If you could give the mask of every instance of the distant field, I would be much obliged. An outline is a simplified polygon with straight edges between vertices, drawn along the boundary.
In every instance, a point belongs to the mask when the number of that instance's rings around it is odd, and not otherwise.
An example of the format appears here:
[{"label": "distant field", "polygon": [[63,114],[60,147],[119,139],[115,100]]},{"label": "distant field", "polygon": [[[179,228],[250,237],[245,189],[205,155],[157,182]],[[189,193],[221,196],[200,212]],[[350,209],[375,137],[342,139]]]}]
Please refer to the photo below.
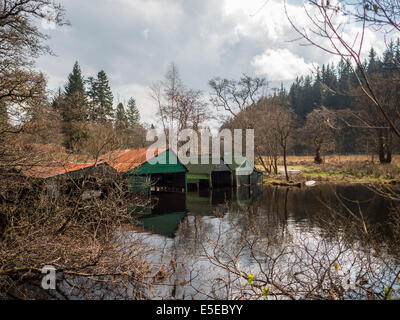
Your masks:
[{"label": "distant field", "polygon": [[[328,155],[323,157],[325,164],[341,164],[353,162],[370,162],[374,161],[374,163],[379,163],[379,159],[377,155],[373,157],[370,155]],[[289,165],[305,164],[314,162],[314,156],[288,156],[287,159]],[[392,155],[392,163],[396,164],[400,163],[400,155]],[[283,160],[279,158],[279,165],[283,165]]]},{"label": "distant field", "polygon": [[[323,157],[324,163],[319,165],[314,163],[314,156],[287,156],[290,180],[297,182],[303,182],[309,180],[337,182],[377,183],[386,183],[399,179],[400,173],[400,155],[394,155],[392,158],[392,163],[388,165],[381,165],[377,156],[365,155],[329,155]],[[282,158],[278,160],[279,174],[270,173],[268,177],[264,177],[264,183],[276,182],[284,179]],[[261,164],[257,164],[256,167],[261,170],[264,170]]]}]

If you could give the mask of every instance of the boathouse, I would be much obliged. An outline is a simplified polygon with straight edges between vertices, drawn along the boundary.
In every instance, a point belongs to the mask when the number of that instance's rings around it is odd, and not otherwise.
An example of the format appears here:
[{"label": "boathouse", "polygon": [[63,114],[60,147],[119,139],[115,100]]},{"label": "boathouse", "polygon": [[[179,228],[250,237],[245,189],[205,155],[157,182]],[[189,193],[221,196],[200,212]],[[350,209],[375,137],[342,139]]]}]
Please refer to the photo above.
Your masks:
[{"label": "boathouse", "polygon": [[101,160],[106,161],[117,171],[127,176],[129,189],[136,192],[149,192],[153,191],[176,192],[185,192],[187,189],[187,184],[186,177],[187,169],[179,160],[173,150],[165,148],[161,149],[154,149],[142,148],[140,149],[132,149],[112,151],[101,157]]},{"label": "boathouse", "polygon": [[[23,171],[23,175],[46,187],[48,196],[53,197],[58,197],[61,193],[70,194],[73,192],[81,193],[80,189],[84,189],[82,196],[83,199],[88,199],[94,196],[99,197],[106,192],[113,180],[112,176],[118,172],[105,162],[82,163],[62,162],[42,162],[31,166]],[[104,179],[106,177],[109,179]]]},{"label": "boathouse", "polygon": [[262,184],[263,173],[250,164],[247,158],[242,157],[240,161],[236,161],[235,159],[232,159],[231,164],[228,164],[233,173],[232,176],[232,185],[237,187],[249,185],[258,185]]},{"label": "boathouse", "polygon": [[221,157],[215,157],[208,155],[201,155],[196,157],[196,161],[193,160],[188,164],[186,166],[188,170],[187,176],[187,180],[188,186],[192,189],[196,188],[198,189],[203,188],[214,189],[212,188],[231,187],[232,185],[232,170],[226,165]]}]

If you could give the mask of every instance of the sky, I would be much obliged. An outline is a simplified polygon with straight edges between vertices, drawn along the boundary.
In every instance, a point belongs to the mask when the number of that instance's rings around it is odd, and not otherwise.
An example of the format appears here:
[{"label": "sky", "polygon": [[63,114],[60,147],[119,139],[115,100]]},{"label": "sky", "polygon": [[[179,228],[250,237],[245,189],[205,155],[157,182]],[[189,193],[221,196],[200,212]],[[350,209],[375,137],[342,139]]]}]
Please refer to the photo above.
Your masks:
[{"label": "sky", "polygon": [[[129,97],[135,97],[143,122],[157,124],[155,103],[150,99],[149,86],[163,78],[172,61],[177,65],[182,81],[187,88],[201,90],[207,95],[210,91],[208,81],[215,77],[238,79],[244,73],[253,76],[266,77],[270,88],[279,87],[281,82],[287,87],[297,76],[310,74],[316,66],[338,60],[313,46],[301,46],[299,41],[292,41],[299,37],[291,26],[285,14],[283,1],[279,0],[99,0],[62,0],[71,26],[55,27],[42,22],[42,27],[50,36],[49,45],[57,56],[42,56],[37,63],[37,67],[47,75],[49,89],[55,90],[59,87],[63,87],[75,61],[79,61],[84,77],[95,76],[101,69],[107,73],[114,96],[114,104],[128,101]],[[305,14],[302,1],[289,0],[287,6],[289,14],[298,26],[304,26],[308,23]],[[376,46],[377,40],[373,33],[368,33],[364,45],[368,49],[373,44],[380,55],[384,49]],[[346,31],[351,38],[357,31],[355,26]]]}]

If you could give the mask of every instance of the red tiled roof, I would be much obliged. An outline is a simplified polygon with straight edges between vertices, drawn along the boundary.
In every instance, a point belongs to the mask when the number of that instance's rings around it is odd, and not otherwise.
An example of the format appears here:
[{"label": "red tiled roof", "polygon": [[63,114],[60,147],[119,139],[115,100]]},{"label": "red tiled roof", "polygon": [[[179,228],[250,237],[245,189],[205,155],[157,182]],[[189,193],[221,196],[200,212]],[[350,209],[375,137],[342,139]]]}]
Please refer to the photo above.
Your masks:
[{"label": "red tiled roof", "polygon": [[43,163],[30,167],[29,169],[23,170],[24,175],[35,178],[47,178],[76,171],[96,165],[93,163],[62,163],[50,162],[48,163]]},{"label": "red tiled roof", "polygon": [[[140,149],[136,149],[118,150],[110,152],[100,157],[99,161],[96,163],[79,163],[41,162],[40,164],[34,165],[27,169],[23,170],[24,175],[35,178],[47,178],[76,171],[96,165],[105,162],[119,172],[127,172],[139,166],[152,158],[157,156],[168,149],[167,148],[159,149],[151,149],[144,148]],[[147,151],[149,151],[152,156],[147,159]]]},{"label": "red tiled roof", "polygon": [[[110,152],[100,157],[100,161],[105,161],[118,172],[127,172],[141,165],[152,158],[155,157],[168,149],[167,148],[157,149],[140,148],[142,149],[136,149],[118,150]],[[148,150],[152,156],[147,159],[147,154]]]}]

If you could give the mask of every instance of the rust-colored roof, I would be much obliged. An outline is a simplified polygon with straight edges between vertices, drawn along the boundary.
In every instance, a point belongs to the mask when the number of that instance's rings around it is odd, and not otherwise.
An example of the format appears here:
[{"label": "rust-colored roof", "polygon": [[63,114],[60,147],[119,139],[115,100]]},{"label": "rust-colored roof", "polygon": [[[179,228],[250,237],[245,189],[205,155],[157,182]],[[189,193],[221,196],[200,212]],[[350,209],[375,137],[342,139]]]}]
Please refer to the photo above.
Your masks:
[{"label": "rust-colored roof", "polygon": [[97,163],[62,163],[50,162],[48,163],[41,163],[33,166],[28,169],[23,170],[24,175],[35,178],[47,178],[76,171],[93,166]]},{"label": "rust-colored roof", "polygon": [[[105,161],[118,172],[127,172],[141,165],[152,158],[157,156],[167,150],[167,148],[155,149],[142,148],[140,149],[136,149],[118,150],[110,152],[100,157],[100,161]],[[147,154],[148,151],[154,156],[147,158]]]}]

